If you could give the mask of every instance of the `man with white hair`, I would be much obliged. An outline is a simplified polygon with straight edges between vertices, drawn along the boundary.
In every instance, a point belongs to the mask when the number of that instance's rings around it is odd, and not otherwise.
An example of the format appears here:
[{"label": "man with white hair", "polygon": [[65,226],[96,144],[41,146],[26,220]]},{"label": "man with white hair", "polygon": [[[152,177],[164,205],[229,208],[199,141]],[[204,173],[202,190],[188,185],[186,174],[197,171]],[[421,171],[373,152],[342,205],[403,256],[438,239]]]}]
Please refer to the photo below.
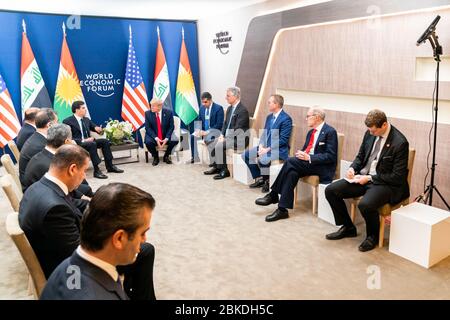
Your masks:
[{"label": "man with white hair", "polygon": [[163,159],[164,162],[168,164],[173,164],[170,158],[171,152],[178,143],[178,139],[174,133],[174,124],[173,113],[167,109],[162,109],[163,101],[157,98],[153,98],[150,103],[152,109],[145,112],[145,129],[146,133],[145,138],[145,144],[152,155],[153,159],[152,165],[155,166],[159,164],[158,149],[162,149],[167,145]]},{"label": "man with white hair", "polygon": [[227,89],[226,98],[227,101],[230,105],[227,110],[224,124],[222,128],[222,134],[213,143],[214,147],[211,152],[210,159],[212,159],[212,169],[204,172],[207,175],[211,175],[215,174],[214,179],[219,180],[230,176],[230,172],[227,168],[226,157],[226,149],[243,149],[248,145],[249,141],[248,131],[249,127],[249,114],[247,109],[240,101],[240,89],[237,87],[231,87]]},{"label": "man with white hair", "polygon": [[320,183],[330,183],[334,176],[336,167],[338,144],[337,133],[335,129],[324,122],[325,118],[325,112],[321,109],[314,107],[308,110],[306,117],[307,124],[311,129],[307,134],[305,143],[302,149],[297,151],[294,157],[290,157],[284,164],[277,178],[271,187],[272,191],[264,197],[255,200],[255,204],[265,206],[278,203],[278,207],[272,214],[267,216],[265,220],[270,222],[289,217],[287,208],[292,209],[294,200],[294,191],[299,179],[306,176],[315,175],[319,176]]}]

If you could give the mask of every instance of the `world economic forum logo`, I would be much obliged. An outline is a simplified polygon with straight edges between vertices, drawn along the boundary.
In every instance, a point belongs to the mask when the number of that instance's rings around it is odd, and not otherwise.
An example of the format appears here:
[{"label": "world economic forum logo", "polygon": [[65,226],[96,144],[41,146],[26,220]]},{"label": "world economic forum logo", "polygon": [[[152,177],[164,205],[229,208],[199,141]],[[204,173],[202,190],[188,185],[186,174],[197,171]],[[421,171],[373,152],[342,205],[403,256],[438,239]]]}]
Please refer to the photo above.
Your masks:
[{"label": "world economic forum logo", "polygon": [[117,86],[121,85],[121,78],[115,78],[112,73],[95,73],[93,74],[85,74],[85,79],[80,81],[80,86],[85,88],[87,93],[93,92],[99,96],[104,98],[113,96],[115,94],[115,90]]}]

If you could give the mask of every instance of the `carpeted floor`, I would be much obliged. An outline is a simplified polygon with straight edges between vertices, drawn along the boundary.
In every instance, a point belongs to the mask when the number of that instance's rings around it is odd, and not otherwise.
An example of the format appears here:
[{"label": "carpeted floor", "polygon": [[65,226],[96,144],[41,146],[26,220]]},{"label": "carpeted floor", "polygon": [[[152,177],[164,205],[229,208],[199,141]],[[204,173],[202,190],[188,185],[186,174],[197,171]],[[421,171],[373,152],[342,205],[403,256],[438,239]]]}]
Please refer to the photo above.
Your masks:
[{"label": "carpeted floor", "polygon": [[[364,237],[364,225],[358,225],[359,237],[333,242],[325,240],[325,234],[334,231],[334,227],[312,215],[308,202],[290,214],[290,218],[272,223],[266,223],[263,218],[274,210],[275,206],[261,207],[255,205],[254,201],[261,193],[231,179],[217,181],[201,173],[208,168],[200,165],[168,165],[162,162],[156,168],[145,162],[141,153],[141,162],[120,166],[125,170],[125,174],[110,174],[108,180],[92,179],[92,170],[88,174],[88,179],[94,189],[107,182],[125,182],[136,185],[149,192],[155,197],[156,203],[148,239],[156,248],[154,277],[157,299],[450,299],[450,257],[428,270],[388,252],[387,246],[367,253],[361,253],[356,249]],[[27,271],[13,243],[6,234],[3,222],[10,207],[2,191],[0,198],[0,299],[29,299],[27,292]],[[381,289],[369,289],[372,268],[379,268]]]}]

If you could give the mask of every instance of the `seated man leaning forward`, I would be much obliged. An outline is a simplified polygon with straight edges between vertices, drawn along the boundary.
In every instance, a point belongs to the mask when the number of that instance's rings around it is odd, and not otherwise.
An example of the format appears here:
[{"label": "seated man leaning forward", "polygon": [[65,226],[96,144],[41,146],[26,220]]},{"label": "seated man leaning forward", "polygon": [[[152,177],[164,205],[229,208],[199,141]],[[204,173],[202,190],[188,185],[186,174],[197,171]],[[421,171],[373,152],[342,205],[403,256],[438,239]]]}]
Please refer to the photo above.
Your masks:
[{"label": "seated man leaning forward", "polygon": [[255,182],[248,187],[253,188],[262,187],[262,192],[266,193],[269,192],[269,186],[270,166],[272,161],[277,160],[287,160],[289,153],[289,141],[292,131],[292,118],[282,109],[284,104],[284,98],[280,95],[275,94],[270,97],[268,101],[269,114],[266,119],[263,133],[261,136],[258,146],[247,150],[242,154],[242,158],[247,165]]},{"label": "seated man leaning forward", "polygon": [[[122,183],[111,183],[111,184],[100,187],[93,197],[89,207],[82,219],[81,223],[80,244],[73,253],[58,266],[49,278],[41,296],[41,300],[116,300],[141,299],[155,299],[153,285],[153,275],[154,249],[152,245],[146,242],[146,234],[150,227],[151,216],[155,205],[155,200],[150,194],[136,187]],[[124,284],[119,274],[121,271],[125,272]]]},{"label": "seated man leaning forward", "polygon": [[[330,183],[334,177],[336,168],[338,144],[337,133],[335,129],[324,122],[325,116],[325,112],[321,109],[314,107],[308,110],[306,118],[307,124],[311,129],[307,134],[305,143],[302,149],[297,151],[294,157],[290,157],[284,164],[277,178],[271,188],[273,190],[264,197],[257,199],[255,203],[263,206],[278,203],[278,208],[270,215],[266,216],[266,221],[270,222],[289,217],[287,209],[292,209],[294,200],[294,191],[299,179],[306,176],[315,175],[319,176],[320,183]],[[278,194],[282,194],[279,200]]]},{"label": "seated man leaning forward", "polygon": [[158,150],[166,147],[166,149],[163,157],[163,161],[168,164],[172,164],[170,157],[172,150],[179,142],[174,132],[174,124],[173,113],[167,109],[163,109],[163,101],[157,98],[153,98],[150,103],[152,109],[145,112],[145,144],[153,158],[152,166],[155,166],[159,164],[159,159]]},{"label": "seated man leaning forward", "polygon": [[346,177],[331,184],[325,189],[325,195],[332,209],[337,225],[343,225],[337,232],[326,235],[327,240],[337,240],[347,237],[357,237],[357,231],[348,213],[344,199],[363,196],[358,205],[358,207],[366,223],[366,239],[359,245],[359,250],[363,252],[374,249],[378,243],[380,223],[378,209],[388,203],[395,204],[409,197],[409,188],[407,180],[408,170],[409,143],[403,134],[388,122],[384,112],[376,109],[369,112],[364,123],[368,129],[365,133],[358,154],[348,170]]}]

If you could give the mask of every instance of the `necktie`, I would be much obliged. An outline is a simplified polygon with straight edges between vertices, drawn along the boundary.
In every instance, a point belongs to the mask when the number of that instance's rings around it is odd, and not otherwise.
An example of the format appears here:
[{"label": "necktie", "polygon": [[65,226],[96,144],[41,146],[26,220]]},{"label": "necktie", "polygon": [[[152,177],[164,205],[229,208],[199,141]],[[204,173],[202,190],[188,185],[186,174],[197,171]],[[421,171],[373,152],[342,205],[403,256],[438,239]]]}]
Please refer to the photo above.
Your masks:
[{"label": "necktie", "polygon": [[205,131],[209,130],[209,111],[210,111],[208,107],[205,111]]},{"label": "necktie", "polygon": [[159,140],[162,140],[163,139],[161,123],[160,119],[159,114],[157,111],[155,114],[156,115],[157,129],[157,133]]},{"label": "necktie", "polygon": [[308,154],[309,154],[309,153],[313,146],[315,135],[315,134],[317,130],[315,129],[314,128],[310,137],[309,143],[308,143],[307,147],[304,152]]},{"label": "necktie", "polygon": [[85,133],[84,127],[82,119],[79,120],[80,130],[82,135],[82,139],[85,139],[86,138]]},{"label": "necktie", "polygon": [[268,147],[272,144],[270,142],[271,138],[272,128],[275,121],[275,117],[273,114],[269,121],[268,131],[267,135],[266,144]]},{"label": "necktie", "polygon": [[361,175],[365,175],[369,172],[373,161],[377,158],[380,148],[382,137],[380,136],[377,141],[376,140],[375,146],[365,166],[360,172]]},{"label": "necktie", "polygon": [[227,127],[226,135],[228,135],[228,131],[230,128],[233,115],[234,115],[235,107],[232,107],[231,113]]}]

